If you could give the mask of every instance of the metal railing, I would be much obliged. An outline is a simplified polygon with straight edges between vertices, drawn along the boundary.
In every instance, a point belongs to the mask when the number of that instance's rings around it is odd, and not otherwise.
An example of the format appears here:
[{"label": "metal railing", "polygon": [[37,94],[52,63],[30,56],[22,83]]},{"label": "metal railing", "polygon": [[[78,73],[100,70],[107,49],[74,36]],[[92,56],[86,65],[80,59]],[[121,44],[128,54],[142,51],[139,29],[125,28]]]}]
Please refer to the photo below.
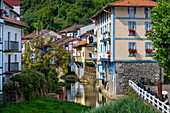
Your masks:
[{"label": "metal railing", "polygon": [[157,98],[149,93],[143,89],[137,86],[133,81],[129,80],[129,86],[133,88],[133,89],[137,94],[143,98],[145,99],[143,100],[146,100],[150,103],[152,103],[152,105],[157,107],[158,110],[159,108],[162,112],[169,113],[170,113],[170,106],[165,104],[165,103],[161,101]]},{"label": "metal railing", "polygon": [[108,59],[108,54],[105,53],[107,52],[100,52],[99,54],[100,58]]},{"label": "metal railing", "polygon": [[15,41],[5,41],[5,51],[19,51],[19,42]]},{"label": "metal railing", "polygon": [[19,70],[19,62],[15,62],[11,63],[5,63],[5,72],[18,72]]}]

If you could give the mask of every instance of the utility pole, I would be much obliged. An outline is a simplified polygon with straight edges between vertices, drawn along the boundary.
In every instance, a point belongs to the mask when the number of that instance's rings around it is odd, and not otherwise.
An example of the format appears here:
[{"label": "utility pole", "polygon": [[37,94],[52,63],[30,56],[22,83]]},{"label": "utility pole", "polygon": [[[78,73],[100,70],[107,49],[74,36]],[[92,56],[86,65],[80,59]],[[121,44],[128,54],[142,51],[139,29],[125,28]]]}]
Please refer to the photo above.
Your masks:
[{"label": "utility pole", "polygon": [[58,5],[58,23],[59,21],[59,6],[61,5]]}]

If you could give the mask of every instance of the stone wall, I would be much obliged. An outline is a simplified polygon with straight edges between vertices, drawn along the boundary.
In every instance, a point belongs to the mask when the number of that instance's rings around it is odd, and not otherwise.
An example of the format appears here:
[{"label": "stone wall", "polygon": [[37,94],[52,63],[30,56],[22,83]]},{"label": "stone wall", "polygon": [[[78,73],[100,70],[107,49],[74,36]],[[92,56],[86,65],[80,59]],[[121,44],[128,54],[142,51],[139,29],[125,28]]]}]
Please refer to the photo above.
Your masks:
[{"label": "stone wall", "polygon": [[7,90],[9,91],[4,91],[3,98],[5,102],[12,104],[16,104],[24,101],[24,99],[23,92],[22,92],[15,90]]},{"label": "stone wall", "polygon": [[117,71],[115,78],[116,88],[116,92],[117,94],[121,93],[125,93],[123,92],[127,91],[129,85],[128,84],[128,80],[138,80],[143,77],[145,78],[145,82],[148,84],[153,84],[157,81],[154,81],[156,80],[154,79],[159,77],[159,68],[158,63],[154,62],[128,62],[130,63],[126,62],[119,62],[121,63],[116,63],[116,73]]}]

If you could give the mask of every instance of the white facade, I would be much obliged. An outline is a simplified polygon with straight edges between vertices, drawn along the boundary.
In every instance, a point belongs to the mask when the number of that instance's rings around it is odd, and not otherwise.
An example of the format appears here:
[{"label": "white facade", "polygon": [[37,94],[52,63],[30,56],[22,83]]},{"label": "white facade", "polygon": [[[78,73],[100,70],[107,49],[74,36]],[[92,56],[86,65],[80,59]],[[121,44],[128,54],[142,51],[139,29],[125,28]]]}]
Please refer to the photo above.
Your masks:
[{"label": "white facade", "polygon": [[[22,23],[19,21],[20,19],[19,13],[14,11],[15,8],[12,6],[7,5],[3,0],[1,0],[1,4],[0,8],[5,10],[7,13],[8,17],[1,17],[7,15],[1,15],[0,20],[0,94],[2,94],[3,86],[3,82],[9,82],[9,79],[11,75],[14,75],[20,72],[22,68],[21,59],[21,54],[22,56],[21,49],[21,43],[23,28],[27,26],[27,24]],[[18,10],[21,8],[17,8]]]}]

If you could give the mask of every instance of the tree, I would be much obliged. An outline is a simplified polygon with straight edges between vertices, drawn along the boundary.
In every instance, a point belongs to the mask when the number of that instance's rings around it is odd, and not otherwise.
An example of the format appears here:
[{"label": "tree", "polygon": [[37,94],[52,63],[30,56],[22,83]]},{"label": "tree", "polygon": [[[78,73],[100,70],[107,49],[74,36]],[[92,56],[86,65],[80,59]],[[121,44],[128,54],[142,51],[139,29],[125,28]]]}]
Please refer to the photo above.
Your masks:
[{"label": "tree", "polygon": [[170,14],[169,9],[170,11],[170,5],[169,3],[164,1],[162,1],[158,2],[158,5],[153,8],[151,14],[151,19],[152,19],[151,23],[153,26],[152,30],[151,32],[147,34],[149,41],[150,39],[153,43],[153,45],[155,52],[153,52],[153,58],[158,61],[159,66],[164,68],[164,75],[169,76],[170,78],[170,58],[168,58],[168,56],[170,53]]}]

